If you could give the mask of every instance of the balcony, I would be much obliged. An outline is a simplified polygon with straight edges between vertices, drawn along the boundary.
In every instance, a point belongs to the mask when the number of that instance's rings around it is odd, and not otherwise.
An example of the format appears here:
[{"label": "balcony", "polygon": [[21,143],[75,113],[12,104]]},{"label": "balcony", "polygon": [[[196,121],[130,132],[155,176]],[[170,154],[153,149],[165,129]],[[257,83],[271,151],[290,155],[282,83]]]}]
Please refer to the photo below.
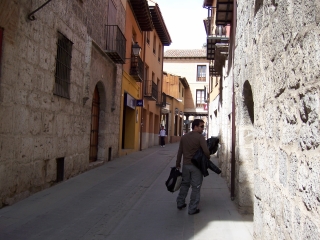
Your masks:
[{"label": "balcony", "polygon": [[211,77],[215,77],[219,76],[219,74],[215,68],[214,65],[210,65],[209,68],[209,76]]},{"label": "balcony", "polygon": [[144,68],[144,64],[140,57],[131,56],[131,60],[130,75],[138,82],[142,82],[144,79],[143,74]]},{"label": "balcony", "polygon": [[145,83],[145,90],[144,97],[151,99],[149,100],[153,100],[157,101],[158,99],[158,88],[157,84],[156,84],[151,80],[146,80]]},{"label": "balcony", "polygon": [[220,26],[216,26],[215,33],[215,34],[207,36],[207,60],[217,60],[216,52],[218,51],[220,53],[227,54],[228,50],[229,42],[229,38],[226,34],[226,27],[224,26],[218,25]]},{"label": "balcony", "polygon": [[157,105],[163,108],[166,107],[166,96],[167,96],[163,91],[162,94],[160,90],[158,93],[159,95],[157,96],[161,96],[161,99],[159,98],[156,104]]},{"label": "balcony", "polygon": [[111,59],[114,63],[124,64],[125,62],[125,58],[126,40],[123,34],[120,29],[117,25],[106,25],[106,48],[105,52]]}]

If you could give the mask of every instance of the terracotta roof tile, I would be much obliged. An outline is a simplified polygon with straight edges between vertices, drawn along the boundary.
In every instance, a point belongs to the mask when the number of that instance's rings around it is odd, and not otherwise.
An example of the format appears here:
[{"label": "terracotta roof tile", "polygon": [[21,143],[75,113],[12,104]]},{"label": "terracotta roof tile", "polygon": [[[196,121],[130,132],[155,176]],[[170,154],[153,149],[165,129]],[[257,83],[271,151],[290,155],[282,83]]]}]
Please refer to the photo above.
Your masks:
[{"label": "terracotta roof tile", "polygon": [[201,57],[206,57],[206,48],[201,48],[203,49],[176,49],[168,50],[164,52],[164,57],[167,58],[184,58]]}]

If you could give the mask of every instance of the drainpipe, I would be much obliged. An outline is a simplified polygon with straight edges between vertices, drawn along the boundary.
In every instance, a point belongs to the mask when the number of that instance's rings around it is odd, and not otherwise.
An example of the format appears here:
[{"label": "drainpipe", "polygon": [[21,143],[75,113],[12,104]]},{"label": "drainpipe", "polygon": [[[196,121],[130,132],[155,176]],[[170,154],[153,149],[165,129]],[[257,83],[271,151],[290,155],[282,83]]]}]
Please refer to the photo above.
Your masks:
[{"label": "drainpipe", "polygon": [[[160,96],[161,100],[160,102],[161,104],[159,108],[160,108],[159,113],[159,123],[161,120],[161,116],[162,102],[163,86],[163,67],[164,51],[164,46],[162,43],[162,49],[161,64],[162,65],[161,68],[161,85]],[[166,127],[167,141],[169,144],[169,131]],[[158,133],[160,131],[159,129]],[[158,97],[159,99],[159,96]],[[167,119],[166,120],[167,122]]]},{"label": "drainpipe", "polygon": [[237,5],[236,0],[234,0],[233,5],[233,17],[232,30],[232,34],[233,38],[232,39],[232,45],[231,49],[232,53],[232,131],[232,144],[231,165],[231,200],[235,200],[235,158],[236,138],[236,134],[235,115],[236,117],[235,110],[235,102],[234,81],[234,76],[233,72],[234,60],[235,38],[236,34],[236,18],[237,18],[236,14],[237,10],[236,9]]},{"label": "drainpipe", "polygon": [[[143,122],[143,110],[144,106],[141,107],[140,124],[140,149],[138,150],[142,151],[142,140]],[[143,45],[143,59],[142,57],[143,64],[145,63],[146,45],[146,32],[143,32],[142,37],[144,38],[142,39]],[[144,67],[143,77],[143,81],[141,83],[141,98],[143,101],[143,106],[144,104],[144,84],[146,76],[145,75],[145,69]]]},{"label": "drainpipe", "polygon": [[[235,145],[236,135],[235,116],[235,98],[234,87],[233,85],[232,98],[232,137],[232,147],[231,152],[232,150],[231,159],[231,200],[234,200],[235,198]],[[234,86],[234,76],[232,76],[232,83]]]}]

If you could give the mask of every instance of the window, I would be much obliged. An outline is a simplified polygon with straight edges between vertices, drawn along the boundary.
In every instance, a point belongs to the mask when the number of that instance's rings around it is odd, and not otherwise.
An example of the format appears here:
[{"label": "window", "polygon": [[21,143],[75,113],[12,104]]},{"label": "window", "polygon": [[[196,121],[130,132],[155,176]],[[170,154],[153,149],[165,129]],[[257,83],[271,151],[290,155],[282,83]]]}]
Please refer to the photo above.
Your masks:
[{"label": "window", "polygon": [[146,32],[147,38],[147,43],[150,44],[150,31],[148,31]]},{"label": "window", "polygon": [[205,83],[206,79],[206,65],[198,65],[197,68],[197,81],[204,81]]},{"label": "window", "polygon": [[149,69],[148,65],[145,65],[145,75],[144,77],[147,81],[149,78]]},{"label": "window", "polygon": [[196,107],[202,107],[205,103],[205,90],[201,89],[203,90],[196,90]]},{"label": "window", "polygon": [[161,44],[159,44],[158,49],[158,60],[160,63],[161,53]]},{"label": "window", "polygon": [[153,43],[153,53],[156,54],[156,34],[154,34]]},{"label": "window", "polygon": [[58,33],[57,52],[56,62],[55,83],[54,90],[54,94],[65,98],[70,98],[70,82],[71,62],[72,42],[63,35],[60,33]]}]

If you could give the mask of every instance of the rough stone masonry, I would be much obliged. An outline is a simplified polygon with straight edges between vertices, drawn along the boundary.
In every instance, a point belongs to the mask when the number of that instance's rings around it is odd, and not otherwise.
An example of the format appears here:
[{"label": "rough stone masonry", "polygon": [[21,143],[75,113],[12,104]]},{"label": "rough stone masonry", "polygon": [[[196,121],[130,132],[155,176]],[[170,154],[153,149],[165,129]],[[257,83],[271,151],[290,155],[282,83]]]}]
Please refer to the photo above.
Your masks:
[{"label": "rough stone masonry", "polygon": [[[0,208],[13,203],[28,196],[33,193],[55,184],[57,180],[58,159],[64,159],[63,179],[67,179],[87,170],[108,160],[110,152],[114,158],[118,153],[118,141],[119,129],[114,127],[119,122],[122,67],[111,62],[103,52],[105,45],[105,25],[107,21],[108,1],[103,0],[91,1],[70,0],[62,1],[52,1],[35,14],[36,20],[31,22],[27,17],[29,13],[42,5],[45,1],[13,0],[0,0],[0,26],[3,30],[3,36],[0,84]],[[72,42],[70,88],[70,98],[64,98],[53,94],[55,82],[58,32]],[[99,90],[100,102],[100,109],[98,159],[93,165],[89,161],[89,156],[92,100],[95,88]],[[116,23],[124,31],[125,10],[120,0],[114,1],[117,6]]]},{"label": "rough stone masonry", "polygon": [[[252,190],[254,194],[254,239],[320,239],[320,155],[319,146],[320,142],[319,125],[320,95],[320,2],[315,0],[304,1],[254,0],[238,1],[237,16],[237,29],[234,68],[234,73],[237,113],[238,145],[243,139],[241,131],[252,124],[253,137],[247,144],[252,143],[253,156],[254,160],[253,168],[246,170],[254,172],[254,186]],[[248,123],[241,112],[246,111],[244,91],[246,83],[251,85],[254,107],[254,124]],[[238,149],[240,155],[247,149]]]}]

